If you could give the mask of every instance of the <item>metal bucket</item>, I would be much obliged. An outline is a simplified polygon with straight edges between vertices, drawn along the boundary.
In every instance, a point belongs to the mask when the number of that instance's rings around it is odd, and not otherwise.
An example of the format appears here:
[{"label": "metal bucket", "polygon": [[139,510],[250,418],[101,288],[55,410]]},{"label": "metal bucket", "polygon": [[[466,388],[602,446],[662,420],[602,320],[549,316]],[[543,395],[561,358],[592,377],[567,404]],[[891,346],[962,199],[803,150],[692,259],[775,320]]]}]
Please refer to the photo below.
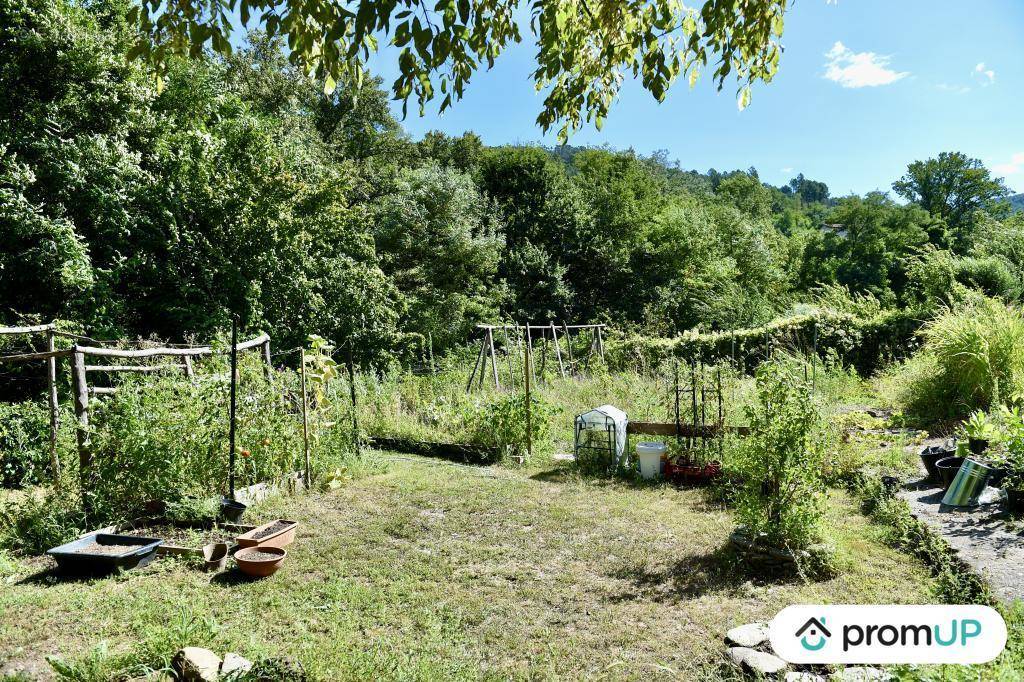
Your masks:
[{"label": "metal bucket", "polygon": [[973,506],[977,505],[979,497],[986,487],[989,478],[993,472],[993,468],[971,459],[965,459],[942,500],[942,504],[953,506]]}]

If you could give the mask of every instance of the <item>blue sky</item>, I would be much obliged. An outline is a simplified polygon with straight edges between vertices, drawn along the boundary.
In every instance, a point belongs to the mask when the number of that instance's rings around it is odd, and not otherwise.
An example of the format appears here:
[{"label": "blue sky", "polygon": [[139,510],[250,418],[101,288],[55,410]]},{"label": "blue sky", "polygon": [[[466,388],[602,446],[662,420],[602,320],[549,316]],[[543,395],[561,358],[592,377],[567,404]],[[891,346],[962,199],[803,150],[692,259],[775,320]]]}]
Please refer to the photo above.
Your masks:
[{"label": "blue sky", "polygon": [[[628,83],[600,133],[590,125],[571,137],[570,144],[632,148],[644,154],[663,148],[685,168],[731,170],[755,165],[764,181],[781,185],[798,172],[827,183],[835,196],[888,188],[910,162],[955,149],[981,159],[1019,193],[1024,188],[1024,0],[797,0],[787,15],[783,41],[786,49],[774,82],[756,87],[751,105],[741,113],[736,106],[735,87],[729,84],[719,93],[705,77],[691,90],[680,80],[660,105],[636,83]],[[504,53],[491,71],[476,74],[465,97],[441,117],[432,106],[422,119],[413,104],[403,124],[415,140],[435,128],[455,136],[472,129],[488,144],[527,142],[556,143],[554,133],[544,136],[534,122],[542,101],[529,78],[535,47],[527,40]],[[396,52],[385,49],[370,65],[390,85],[396,72],[391,59]]]}]

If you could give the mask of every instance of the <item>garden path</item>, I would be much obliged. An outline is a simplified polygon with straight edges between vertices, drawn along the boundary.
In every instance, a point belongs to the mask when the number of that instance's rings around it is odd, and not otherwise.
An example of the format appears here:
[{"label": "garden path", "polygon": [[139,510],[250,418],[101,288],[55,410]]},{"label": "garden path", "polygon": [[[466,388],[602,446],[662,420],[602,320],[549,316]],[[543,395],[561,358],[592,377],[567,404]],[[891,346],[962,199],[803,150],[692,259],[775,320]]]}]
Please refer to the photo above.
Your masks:
[{"label": "garden path", "polygon": [[997,489],[987,488],[982,497],[983,504],[972,508],[951,507],[940,503],[943,495],[942,489],[923,480],[924,470],[922,466],[922,479],[909,482],[897,494],[908,503],[915,517],[941,536],[965,563],[985,578],[996,596],[1007,603],[1024,598],[1024,523],[1014,522],[1002,508]]}]

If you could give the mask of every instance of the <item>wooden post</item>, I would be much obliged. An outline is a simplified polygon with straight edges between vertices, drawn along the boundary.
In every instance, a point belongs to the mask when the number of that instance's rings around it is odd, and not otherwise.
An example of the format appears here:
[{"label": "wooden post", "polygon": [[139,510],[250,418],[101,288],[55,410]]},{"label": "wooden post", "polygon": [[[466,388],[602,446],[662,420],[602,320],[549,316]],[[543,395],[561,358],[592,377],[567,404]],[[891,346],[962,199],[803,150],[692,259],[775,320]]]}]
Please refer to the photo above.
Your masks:
[{"label": "wooden post", "polygon": [[526,357],[531,361],[527,363],[527,369],[531,374],[531,378],[535,380],[535,376],[532,376],[533,372],[532,361],[532,342],[531,327],[528,321],[525,326],[526,330],[526,339],[527,353]]},{"label": "wooden post", "polygon": [[499,391],[501,387],[498,375],[498,361],[494,347],[493,334],[493,328],[488,328],[486,338],[491,358],[492,375],[495,386]]},{"label": "wooden post", "polygon": [[474,380],[484,352],[484,344],[482,341],[481,343],[474,366],[474,367],[466,387],[467,394],[471,391]]},{"label": "wooden post", "polygon": [[566,340],[567,351],[568,357],[568,362],[570,366],[571,371],[574,364],[573,354],[572,349],[572,338],[567,324],[563,322],[563,328]]},{"label": "wooden post", "polygon": [[431,373],[434,374],[436,373],[436,369],[433,350],[432,332],[428,331],[428,338],[429,358]]},{"label": "wooden post", "polygon": [[542,337],[542,356],[540,370],[541,381],[546,381],[546,361],[549,343],[545,329],[541,329]]},{"label": "wooden post", "polygon": [[508,327],[503,325],[502,329],[504,337],[506,357],[508,365],[510,388],[515,391],[515,376],[513,371],[511,346],[510,338],[508,332]]},{"label": "wooden post", "polygon": [[[58,491],[61,487],[61,475],[59,458],[57,452],[57,444],[59,425],[59,405],[56,380],[56,373],[57,359],[54,355],[47,359],[48,398],[50,417],[50,456],[51,470],[55,487]],[[56,350],[54,328],[47,330],[47,351],[53,354]]]},{"label": "wooden post", "polygon": [[232,315],[232,324],[230,358],[230,390],[229,413],[229,494],[231,499],[235,500],[235,474],[236,452],[236,397],[238,377],[237,372],[237,326],[238,320],[237,315]]},{"label": "wooden post", "polygon": [[265,365],[266,376],[269,382],[273,377],[273,365],[271,351],[271,349],[269,337],[261,346],[262,355]]},{"label": "wooden post", "polygon": [[357,449],[357,453],[361,454],[361,441],[359,428],[357,396],[355,384],[354,364],[351,345],[350,341],[347,357],[347,368],[349,377],[350,393],[350,397],[352,408],[353,441]]},{"label": "wooden post", "polygon": [[605,356],[603,342],[602,330],[602,326],[599,325],[597,328],[597,339],[599,354],[603,362],[605,360]]},{"label": "wooden post", "polygon": [[91,518],[92,506],[90,495],[92,461],[91,442],[89,432],[89,393],[86,379],[85,356],[76,344],[72,357],[72,376],[74,392],[74,406],[76,417],[76,434],[79,456],[79,472],[82,504],[87,520]]},{"label": "wooden post", "polygon": [[562,378],[565,378],[565,369],[557,337],[557,331],[553,321],[550,321],[550,326],[553,337],[554,345],[559,366],[560,374]]},{"label": "wooden post", "polygon": [[310,490],[310,469],[309,438],[307,408],[308,401],[307,396],[306,374],[305,370],[306,364],[306,356],[304,348],[300,348],[300,368],[302,407],[303,445],[304,467],[304,483],[307,490]]},{"label": "wooden post", "polygon": [[191,356],[186,355],[184,358],[184,367],[185,373],[188,378],[193,379],[195,376],[194,368]]},{"label": "wooden post", "polygon": [[[525,407],[527,457],[532,460],[532,413],[531,390],[532,356],[531,344],[527,343],[525,354]],[[527,322],[527,337],[530,338],[529,324]]]}]

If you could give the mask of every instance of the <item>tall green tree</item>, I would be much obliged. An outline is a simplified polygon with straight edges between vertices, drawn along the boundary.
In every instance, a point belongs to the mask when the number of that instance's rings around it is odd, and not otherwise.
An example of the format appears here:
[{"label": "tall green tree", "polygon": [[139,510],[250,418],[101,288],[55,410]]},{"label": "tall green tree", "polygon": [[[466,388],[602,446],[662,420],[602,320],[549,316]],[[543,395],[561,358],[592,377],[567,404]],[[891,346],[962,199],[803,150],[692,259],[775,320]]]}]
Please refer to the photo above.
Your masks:
[{"label": "tall green tree", "polygon": [[497,320],[504,290],[497,278],[501,242],[497,233],[496,214],[490,203],[482,197],[469,177],[453,169],[428,166],[402,171],[394,192],[381,199],[374,216],[376,244],[382,268],[394,282],[403,297],[404,313],[400,324],[403,331],[432,337],[436,349],[445,349],[464,342],[471,337],[475,324]]},{"label": "tall green tree", "polygon": [[903,177],[893,183],[893,190],[902,197],[921,206],[930,213],[945,220],[952,231],[953,247],[960,252],[965,248],[971,228],[975,225],[977,212],[985,210],[1005,213],[1006,207],[1003,200],[1010,194],[1001,178],[994,178],[980,160],[971,158],[961,152],[943,152],[936,158],[912,162]]}]

